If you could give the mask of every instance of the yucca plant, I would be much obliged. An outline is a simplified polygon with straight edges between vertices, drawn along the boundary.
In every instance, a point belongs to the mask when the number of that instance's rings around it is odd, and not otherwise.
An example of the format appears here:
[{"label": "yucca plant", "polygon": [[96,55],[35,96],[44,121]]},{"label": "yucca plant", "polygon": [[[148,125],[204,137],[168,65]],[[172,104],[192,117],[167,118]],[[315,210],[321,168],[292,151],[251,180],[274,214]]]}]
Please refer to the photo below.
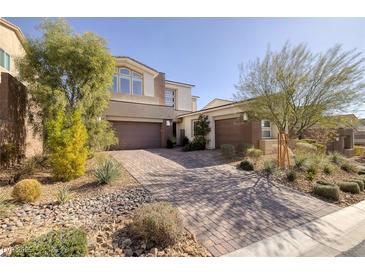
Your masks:
[{"label": "yucca plant", "polygon": [[64,188],[63,188],[57,192],[56,197],[58,204],[62,205],[66,203],[72,198],[72,194],[69,189],[70,188],[66,187]]},{"label": "yucca plant", "polygon": [[105,159],[104,159],[98,163],[98,165],[94,172],[94,175],[99,183],[102,184],[109,184],[113,182],[121,176],[121,168],[120,164],[113,158],[109,157]]}]

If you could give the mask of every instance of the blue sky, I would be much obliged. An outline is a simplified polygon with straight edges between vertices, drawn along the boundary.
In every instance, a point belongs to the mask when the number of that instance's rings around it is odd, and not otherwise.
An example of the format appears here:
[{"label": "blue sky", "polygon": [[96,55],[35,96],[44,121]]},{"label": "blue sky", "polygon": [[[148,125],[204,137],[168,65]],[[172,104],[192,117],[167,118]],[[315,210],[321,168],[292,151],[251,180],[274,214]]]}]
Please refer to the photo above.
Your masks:
[{"label": "blue sky", "polygon": [[[166,79],[196,84],[192,94],[200,96],[197,107],[201,108],[213,98],[221,98],[230,99],[235,91],[234,84],[237,83],[239,74],[238,65],[263,56],[269,43],[272,49],[279,49],[287,40],[294,44],[305,42],[313,52],[324,51],[338,42],[346,49],[356,48],[365,53],[365,18],[66,18],[76,32],[91,31],[105,38],[113,55],[126,55],[136,59],[160,71],[166,72]],[[35,37],[41,35],[35,27],[41,22],[42,18],[5,18],[20,27],[26,36]],[[357,116],[365,117],[365,105],[362,112],[356,111]]]}]

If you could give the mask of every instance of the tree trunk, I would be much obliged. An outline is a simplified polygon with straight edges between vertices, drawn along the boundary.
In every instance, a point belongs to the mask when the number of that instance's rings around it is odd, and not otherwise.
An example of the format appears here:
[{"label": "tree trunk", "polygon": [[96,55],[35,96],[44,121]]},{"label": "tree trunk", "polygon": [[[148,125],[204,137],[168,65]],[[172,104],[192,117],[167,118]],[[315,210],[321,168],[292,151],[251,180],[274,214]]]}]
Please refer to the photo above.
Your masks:
[{"label": "tree trunk", "polygon": [[286,133],[280,132],[278,135],[278,145],[277,158],[278,166],[283,169],[288,167],[290,166],[289,153],[289,148],[288,150],[289,144],[289,135]]}]

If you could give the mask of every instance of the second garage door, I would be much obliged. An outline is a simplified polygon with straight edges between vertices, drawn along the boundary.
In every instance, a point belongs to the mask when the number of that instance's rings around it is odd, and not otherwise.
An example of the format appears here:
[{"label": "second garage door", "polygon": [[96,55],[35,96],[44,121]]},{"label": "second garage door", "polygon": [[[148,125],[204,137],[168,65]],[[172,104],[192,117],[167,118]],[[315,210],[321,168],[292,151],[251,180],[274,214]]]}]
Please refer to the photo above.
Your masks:
[{"label": "second garage door", "polygon": [[161,123],[132,122],[118,121],[112,121],[113,128],[114,128],[119,140],[119,144],[112,149],[134,149],[153,148],[157,148],[161,146]]},{"label": "second garage door", "polygon": [[253,143],[252,137],[252,128],[250,122],[243,122],[238,118],[230,118],[232,119],[215,120],[215,147],[219,149],[222,144],[230,144],[235,146],[237,150],[241,150],[244,143]]}]

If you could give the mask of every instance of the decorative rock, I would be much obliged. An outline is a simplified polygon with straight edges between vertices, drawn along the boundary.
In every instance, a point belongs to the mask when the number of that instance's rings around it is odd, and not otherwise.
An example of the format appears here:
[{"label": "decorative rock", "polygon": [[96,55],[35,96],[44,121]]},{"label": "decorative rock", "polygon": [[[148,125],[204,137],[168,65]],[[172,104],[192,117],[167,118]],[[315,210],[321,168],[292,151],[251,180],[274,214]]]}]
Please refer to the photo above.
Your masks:
[{"label": "decorative rock", "polygon": [[150,251],[150,252],[153,256],[157,256],[158,252],[158,249],[156,248],[152,248]]}]

